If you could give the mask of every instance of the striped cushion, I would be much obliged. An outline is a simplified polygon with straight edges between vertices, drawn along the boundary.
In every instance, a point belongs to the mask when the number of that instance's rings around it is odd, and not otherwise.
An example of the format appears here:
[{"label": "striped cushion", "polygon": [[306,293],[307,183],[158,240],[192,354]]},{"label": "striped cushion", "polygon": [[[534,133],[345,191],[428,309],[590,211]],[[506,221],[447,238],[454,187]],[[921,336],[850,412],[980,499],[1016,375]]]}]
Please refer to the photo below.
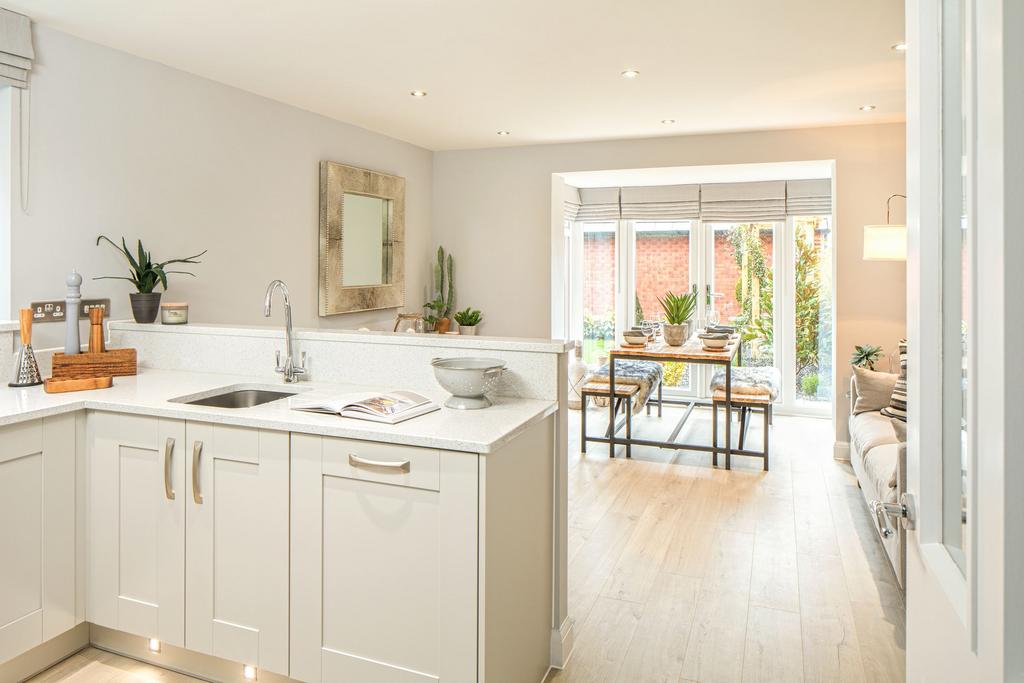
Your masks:
[{"label": "striped cushion", "polygon": [[881,410],[882,415],[905,422],[907,421],[907,346],[906,339],[899,341],[900,372],[891,397],[889,406]]}]

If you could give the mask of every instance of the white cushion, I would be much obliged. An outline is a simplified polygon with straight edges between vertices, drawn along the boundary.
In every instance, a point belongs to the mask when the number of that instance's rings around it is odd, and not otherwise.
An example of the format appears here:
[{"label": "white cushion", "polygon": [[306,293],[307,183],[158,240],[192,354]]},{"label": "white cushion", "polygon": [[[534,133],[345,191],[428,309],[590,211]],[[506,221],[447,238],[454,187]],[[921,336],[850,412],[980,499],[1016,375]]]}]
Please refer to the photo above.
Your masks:
[{"label": "white cushion", "polygon": [[866,454],[863,464],[864,474],[883,502],[895,502],[898,496],[896,485],[900,445],[895,444],[887,444],[873,448]]},{"label": "white cushion", "polygon": [[850,420],[851,444],[866,459],[870,450],[879,446],[898,443],[897,436],[889,418],[876,411],[857,414]]}]

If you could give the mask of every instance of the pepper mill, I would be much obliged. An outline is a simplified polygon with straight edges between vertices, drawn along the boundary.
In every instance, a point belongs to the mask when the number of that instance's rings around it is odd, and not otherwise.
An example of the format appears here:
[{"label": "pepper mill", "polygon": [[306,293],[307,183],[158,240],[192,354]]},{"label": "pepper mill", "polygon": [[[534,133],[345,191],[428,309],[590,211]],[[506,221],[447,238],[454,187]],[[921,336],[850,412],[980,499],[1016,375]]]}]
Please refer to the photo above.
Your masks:
[{"label": "pepper mill", "polygon": [[74,270],[66,278],[67,289],[65,303],[66,332],[64,354],[69,355],[80,354],[81,348],[79,325],[79,305],[81,301],[81,294],[80,287],[82,283],[82,276]]},{"label": "pepper mill", "polygon": [[103,353],[105,349],[103,330],[102,326],[104,310],[100,306],[95,306],[89,309],[90,331],[88,349],[88,353]]}]

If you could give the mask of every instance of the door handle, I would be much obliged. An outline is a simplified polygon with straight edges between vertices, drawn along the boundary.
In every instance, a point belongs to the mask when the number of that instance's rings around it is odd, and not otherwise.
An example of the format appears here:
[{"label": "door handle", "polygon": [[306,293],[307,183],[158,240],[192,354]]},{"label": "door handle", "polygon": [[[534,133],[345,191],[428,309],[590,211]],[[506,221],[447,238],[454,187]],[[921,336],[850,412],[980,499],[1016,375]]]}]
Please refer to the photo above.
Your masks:
[{"label": "door handle", "polygon": [[192,486],[194,502],[197,504],[203,504],[203,497],[200,490],[199,475],[199,466],[203,445],[203,441],[196,441],[194,444],[192,460]]},{"label": "door handle", "polygon": [[353,454],[349,454],[349,465],[355,467],[368,467],[394,469],[407,473],[410,471],[410,460],[400,461],[379,461],[362,458]]},{"label": "door handle", "polygon": [[905,492],[901,497],[899,503],[887,503],[876,500],[871,502],[870,507],[875,517],[876,525],[883,538],[889,538],[896,533],[890,522],[890,519],[898,519],[905,530],[914,530],[916,526],[916,511],[913,496]]},{"label": "door handle", "polygon": [[168,500],[175,500],[175,495],[172,479],[172,466],[171,466],[175,441],[174,437],[168,437],[165,444],[164,461],[164,477],[165,495]]},{"label": "door handle", "polygon": [[174,436],[168,436],[167,441],[164,445],[164,494],[169,502],[174,500],[174,483],[171,479],[171,460],[174,456]]}]

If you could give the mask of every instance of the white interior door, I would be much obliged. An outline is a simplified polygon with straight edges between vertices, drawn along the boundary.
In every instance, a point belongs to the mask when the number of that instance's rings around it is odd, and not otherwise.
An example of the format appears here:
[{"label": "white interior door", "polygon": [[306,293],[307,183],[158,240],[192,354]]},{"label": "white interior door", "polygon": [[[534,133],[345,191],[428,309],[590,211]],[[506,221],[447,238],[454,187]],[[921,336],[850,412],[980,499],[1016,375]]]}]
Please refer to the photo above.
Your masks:
[{"label": "white interior door", "polygon": [[907,680],[912,681],[998,681],[1024,678],[1024,654],[1019,641],[1024,623],[1024,551],[1019,540],[1024,537],[1024,470],[1017,435],[1007,425],[1024,400],[1024,374],[1020,360],[1010,354],[1024,334],[1018,295],[1024,286],[1020,258],[1024,254],[1022,194],[1024,148],[1021,135],[1024,4],[1014,0],[911,0],[907,3],[908,73],[908,413],[907,490],[915,528],[907,534]]}]

